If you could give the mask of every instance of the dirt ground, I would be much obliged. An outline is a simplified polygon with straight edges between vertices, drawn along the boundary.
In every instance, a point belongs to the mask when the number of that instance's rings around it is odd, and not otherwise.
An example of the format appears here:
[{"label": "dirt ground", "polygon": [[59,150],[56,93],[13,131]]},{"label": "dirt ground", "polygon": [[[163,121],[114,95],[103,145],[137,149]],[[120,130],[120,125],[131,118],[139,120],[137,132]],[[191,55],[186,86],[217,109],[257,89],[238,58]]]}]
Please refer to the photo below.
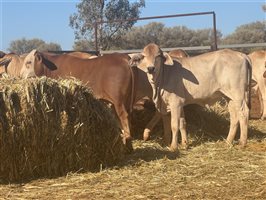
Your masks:
[{"label": "dirt ground", "polygon": [[96,173],[71,173],[64,177],[33,180],[29,182],[17,184],[4,184],[0,185],[0,199],[107,199],[172,199],[233,199],[237,200],[242,199],[266,199],[266,121],[252,120],[250,123],[250,131],[249,142],[247,148],[241,149],[236,145],[230,146],[220,139],[211,139],[202,135],[190,133],[191,146],[189,150],[182,150],[178,153],[172,153],[160,145],[161,140],[161,136],[154,136],[151,141],[134,140],[134,144],[135,152],[129,155],[116,166],[112,168],[102,170]]}]

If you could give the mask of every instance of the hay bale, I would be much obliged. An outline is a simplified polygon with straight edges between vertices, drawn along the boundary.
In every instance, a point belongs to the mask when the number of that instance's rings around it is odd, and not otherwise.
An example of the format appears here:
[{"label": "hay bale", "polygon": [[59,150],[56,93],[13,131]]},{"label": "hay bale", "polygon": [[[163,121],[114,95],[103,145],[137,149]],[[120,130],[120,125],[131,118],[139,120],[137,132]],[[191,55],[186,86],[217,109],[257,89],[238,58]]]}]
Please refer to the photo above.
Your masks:
[{"label": "hay bale", "polygon": [[48,177],[64,175],[69,172],[98,170],[103,167],[112,165],[124,156],[124,147],[121,140],[118,122],[106,105],[94,98],[90,90],[82,85],[76,80],[70,79],[57,81],[43,77],[38,79],[19,80],[13,79],[0,79],[0,86],[0,181],[18,181],[41,177]]}]

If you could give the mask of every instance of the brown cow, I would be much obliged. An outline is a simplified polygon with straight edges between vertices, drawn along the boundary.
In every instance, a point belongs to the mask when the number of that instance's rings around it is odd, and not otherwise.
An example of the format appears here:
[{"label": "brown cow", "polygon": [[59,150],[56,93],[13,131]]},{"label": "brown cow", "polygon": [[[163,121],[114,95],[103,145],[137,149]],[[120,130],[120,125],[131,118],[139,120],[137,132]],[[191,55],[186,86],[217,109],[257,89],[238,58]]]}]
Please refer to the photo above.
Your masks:
[{"label": "brown cow", "polygon": [[[227,139],[227,142],[231,144],[235,137],[239,123],[241,129],[240,140],[240,145],[245,146],[247,142],[248,122],[251,81],[251,68],[248,57],[242,53],[226,49],[189,58],[185,58],[178,60],[173,60],[167,53],[163,53],[157,44],[149,44],[144,48],[142,53],[131,57],[130,64],[138,67],[146,72],[149,81],[153,89],[153,100],[158,111],[163,114],[168,124],[167,129],[172,130],[172,137],[167,135],[165,137],[167,143],[170,144],[170,149],[174,151],[178,149],[178,131],[180,130],[182,138],[182,145],[186,145],[187,141],[186,130],[185,125],[186,125],[182,106],[190,104],[198,104],[203,106],[207,104],[212,104],[226,95],[229,102],[230,122],[230,128]],[[170,111],[171,116],[168,115]]]},{"label": "brown cow", "polygon": [[98,57],[97,56],[93,54],[82,52],[77,51],[73,52],[67,53],[69,55],[84,59],[90,59]]},{"label": "brown cow", "polygon": [[252,64],[252,69],[253,71],[252,76],[253,74],[253,78],[257,83],[257,85],[255,87],[256,92],[259,89],[261,93],[261,95],[262,113],[261,119],[266,119],[266,77],[266,51],[264,50],[258,50],[260,51],[255,51],[251,53],[248,55],[251,60]]},{"label": "brown cow", "polygon": [[97,98],[105,100],[112,103],[114,106],[116,113],[120,120],[123,132],[123,141],[131,152],[132,148],[129,120],[129,112],[131,112],[133,104],[133,100],[134,82],[132,70],[128,63],[129,58],[128,55],[115,53],[115,54],[106,55],[93,59],[82,59],[65,54],[59,55],[53,55],[32,50],[25,59],[25,63],[21,70],[20,77],[25,78],[45,75],[45,76],[57,79],[57,78],[61,77],[65,78],[71,76],[81,80],[85,84],[92,88],[94,94]]}]

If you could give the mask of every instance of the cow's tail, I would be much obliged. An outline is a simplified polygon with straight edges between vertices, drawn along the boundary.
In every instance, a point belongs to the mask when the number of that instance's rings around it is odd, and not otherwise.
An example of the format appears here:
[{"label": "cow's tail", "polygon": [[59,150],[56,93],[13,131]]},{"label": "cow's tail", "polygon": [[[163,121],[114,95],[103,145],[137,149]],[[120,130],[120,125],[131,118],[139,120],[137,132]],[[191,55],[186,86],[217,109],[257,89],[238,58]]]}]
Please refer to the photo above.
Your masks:
[{"label": "cow's tail", "polygon": [[130,102],[130,110],[129,108],[130,114],[133,110],[133,109],[135,98],[135,84],[134,73],[132,67],[129,65],[128,64],[131,75],[131,87]]},{"label": "cow's tail", "polygon": [[247,72],[247,85],[248,83],[246,91],[247,93],[247,104],[249,109],[251,109],[251,95],[252,83],[251,85],[252,77],[252,70],[251,61],[248,56],[246,56],[246,60]]}]

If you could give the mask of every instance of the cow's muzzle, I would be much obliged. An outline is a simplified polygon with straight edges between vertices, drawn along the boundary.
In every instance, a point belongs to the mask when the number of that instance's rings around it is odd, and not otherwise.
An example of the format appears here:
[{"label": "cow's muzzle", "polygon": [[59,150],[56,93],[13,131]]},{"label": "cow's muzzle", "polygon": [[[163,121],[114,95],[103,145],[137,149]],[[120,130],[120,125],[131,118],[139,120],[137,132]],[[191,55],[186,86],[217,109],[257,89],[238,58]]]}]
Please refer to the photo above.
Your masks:
[{"label": "cow's muzzle", "polygon": [[152,66],[147,68],[147,72],[150,74],[154,73],[155,69],[155,68],[156,67]]}]

